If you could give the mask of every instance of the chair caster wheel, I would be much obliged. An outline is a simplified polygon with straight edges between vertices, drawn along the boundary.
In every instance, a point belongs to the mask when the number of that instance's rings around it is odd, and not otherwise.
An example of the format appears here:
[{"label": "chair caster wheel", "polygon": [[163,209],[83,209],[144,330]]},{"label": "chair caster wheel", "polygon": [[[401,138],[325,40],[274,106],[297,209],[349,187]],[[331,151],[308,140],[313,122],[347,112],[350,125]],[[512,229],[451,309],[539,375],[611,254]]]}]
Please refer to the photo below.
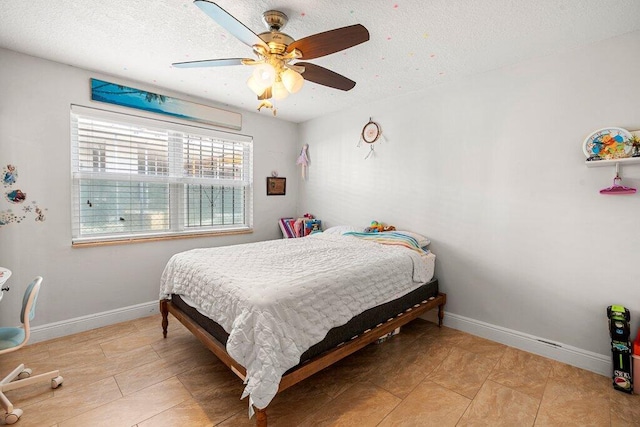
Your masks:
[{"label": "chair caster wheel", "polygon": [[51,388],[54,389],[58,388],[63,382],[63,377],[61,376],[57,376],[51,380]]},{"label": "chair caster wheel", "polygon": [[17,377],[18,380],[24,379],[30,377],[32,373],[32,370],[29,368],[24,368]]},{"label": "chair caster wheel", "polygon": [[23,414],[23,410],[15,408],[14,408],[13,412],[4,414],[4,423],[7,425],[15,424]]}]

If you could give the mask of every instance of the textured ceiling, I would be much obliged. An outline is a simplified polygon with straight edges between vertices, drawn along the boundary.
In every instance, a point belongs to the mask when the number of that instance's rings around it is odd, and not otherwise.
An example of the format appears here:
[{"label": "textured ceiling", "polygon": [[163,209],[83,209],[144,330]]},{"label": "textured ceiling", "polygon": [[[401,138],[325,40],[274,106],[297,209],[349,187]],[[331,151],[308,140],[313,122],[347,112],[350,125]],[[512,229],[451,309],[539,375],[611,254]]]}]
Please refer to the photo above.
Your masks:
[{"label": "textured ceiling", "polygon": [[[416,91],[461,77],[517,63],[526,59],[548,55],[621,34],[640,29],[640,0],[394,0],[365,1],[361,0],[259,0],[255,1],[219,0],[218,4],[257,34],[266,30],[261,20],[261,13],[270,9],[281,10],[289,16],[289,22],[282,31],[297,39],[339,27],[360,23],[369,30],[371,39],[365,43],[341,52],[308,61],[344,75],[357,82],[355,89],[345,92],[306,82],[300,92],[276,103],[279,119],[300,122],[352,106]],[[140,82],[160,88],[166,88],[242,109],[255,111],[258,102],[245,83],[250,74],[249,66],[185,69],[172,68],[170,63],[203,59],[253,57],[252,49],[233,37],[188,0],[84,0],[1,0],[0,5],[0,46],[15,51]],[[271,115],[269,109],[260,114]]]}]

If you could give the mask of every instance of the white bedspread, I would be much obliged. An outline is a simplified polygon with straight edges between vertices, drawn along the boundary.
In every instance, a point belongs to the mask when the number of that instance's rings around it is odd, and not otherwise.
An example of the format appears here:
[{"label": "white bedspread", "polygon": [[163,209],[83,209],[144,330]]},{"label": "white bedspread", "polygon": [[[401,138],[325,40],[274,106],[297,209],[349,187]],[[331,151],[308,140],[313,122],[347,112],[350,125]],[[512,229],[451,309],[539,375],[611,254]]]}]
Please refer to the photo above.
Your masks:
[{"label": "white bedspread", "polygon": [[162,275],[160,294],[161,300],[173,293],[186,296],[200,312],[220,324],[229,335],[226,351],[247,370],[246,386],[242,398],[249,396],[250,415],[254,404],[257,408],[265,408],[276,394],[282,374],[297,364],[302,353],[323,339],[331,328],[342,325],[363,311],[411,291],[433,277],[433,254],[423,255],[404,247],[383,245],[348,236],[315,234],[304,238],[276,240],[233,246],[192,250],[174,255],[169,261]]}]

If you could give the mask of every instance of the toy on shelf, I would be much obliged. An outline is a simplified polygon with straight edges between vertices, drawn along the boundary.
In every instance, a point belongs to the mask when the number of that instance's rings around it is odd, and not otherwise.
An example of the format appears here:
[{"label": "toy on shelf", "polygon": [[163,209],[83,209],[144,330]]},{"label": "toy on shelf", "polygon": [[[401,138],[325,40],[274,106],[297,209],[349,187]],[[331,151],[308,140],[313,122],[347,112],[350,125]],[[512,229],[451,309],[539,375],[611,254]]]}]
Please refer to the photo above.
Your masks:
[{"label": "toy on shelf", "polygon": [[613,362],[613,385],[614,389],[629,393],[633,392],[632,362],[630,336],[630,313],[628,309],[620,305],[607,306],[607,314],[609,321],[609,330],[611,339]]},{"label": "toy on shelf", "polygon": [[321,221],[316,219],[306,219],[304,220],[303,221],[303,236],[306,236],[315,232],[320,231],[321,231]]},{"label": "toy on shelf", "polygon": [[321,230],[321,220],[315,219],[312,215],[307,213],[302,218],[282,218],[278,221],[284,238],[295,238],[304,237],[308,235]]}]

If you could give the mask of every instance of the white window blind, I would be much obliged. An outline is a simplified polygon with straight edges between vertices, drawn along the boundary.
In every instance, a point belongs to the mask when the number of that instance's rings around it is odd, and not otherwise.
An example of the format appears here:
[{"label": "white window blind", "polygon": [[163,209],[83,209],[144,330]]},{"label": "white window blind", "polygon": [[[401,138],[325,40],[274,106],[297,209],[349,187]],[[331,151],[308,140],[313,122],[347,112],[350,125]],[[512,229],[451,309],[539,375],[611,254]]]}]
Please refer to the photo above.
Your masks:
[{"label": "white window blind", "polygon": [[73,106],[71,117],[73,208],[73,243],[155,236],[249,229],[252,225],[252,142],[249,137],[204,128]]}]

